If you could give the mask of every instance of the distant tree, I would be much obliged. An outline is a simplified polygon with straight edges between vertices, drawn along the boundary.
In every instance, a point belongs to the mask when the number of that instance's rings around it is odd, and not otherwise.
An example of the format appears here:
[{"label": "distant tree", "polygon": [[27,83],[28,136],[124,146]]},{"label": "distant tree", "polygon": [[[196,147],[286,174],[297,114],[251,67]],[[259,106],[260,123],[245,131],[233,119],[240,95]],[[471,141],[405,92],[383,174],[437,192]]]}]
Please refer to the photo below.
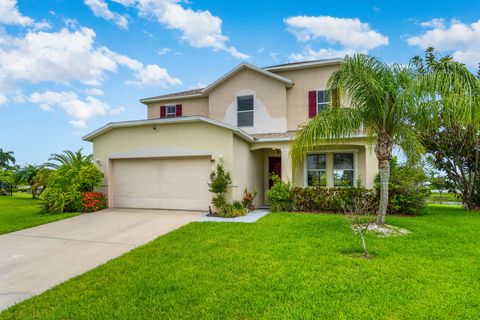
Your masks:
[{"label": "distant tree", "polygon": [[35,177],[38,173],[40,169],[39,166],[33,165],[26,165],[19,170],[19,174],[22,180],[20,181],[23,181],[28,184],[31,188],[32,199],[33,198],[34,200],[37,196],[36,191],[33,187],[35,183]]},{"label": "distant tree", "polygon": [[14,153],[13,151],[4,151],[4,150],[0,148],[0,169],[8,169],[10,168],[10,164],[14,165],[16,161],[15,157],[14,156],[13,157]]},{"label": "distant tree", "polygon": [[[466,209],[471,210],[480,210],[480,82],[479,78],[480,72],[476,75],[470,72],[464,65],[454,61],[450,56],[441,56],[432,48],[428,48],[425,53],[425,58],[415,57],[411,60],[418,74],[424,79],[422,86],[430,88],[430,98],[420,104],[423,125],[419,126],[422,132],[422,141],[427,153],[427,160],[433,166],[447,175],[450,191],[459,192],[459,197]],[[468,121],[460,121],[460,115],[453,112],[454,109],[463,110],[463,119]]]},{"label": "distant tree", "polygon": [[480,132],[472,127],[465,128],[455,127],[449,127],[439,131],[433,131],[424,142],[428,154],[427,161],[437,169],[445,173],[447,177],[447,186],[451,192],[456,193],[462,202],[465,209],[470,210],[480,210],[480,146],[478,142],[480,139]]},{"label": "distant tree", "polygon": [[90,164],[93,160],[93,154],[87,155],[83,155],[82,152],[83,149],[79,149],[79,150],[75,152],[68,150],[63,151],[63,154],[52,154],[48,160],[54,162],[47,162],[44,166],[54,169],[59,169],[62,165],[66,165],[74,167],[79,167],[85,164]]}]

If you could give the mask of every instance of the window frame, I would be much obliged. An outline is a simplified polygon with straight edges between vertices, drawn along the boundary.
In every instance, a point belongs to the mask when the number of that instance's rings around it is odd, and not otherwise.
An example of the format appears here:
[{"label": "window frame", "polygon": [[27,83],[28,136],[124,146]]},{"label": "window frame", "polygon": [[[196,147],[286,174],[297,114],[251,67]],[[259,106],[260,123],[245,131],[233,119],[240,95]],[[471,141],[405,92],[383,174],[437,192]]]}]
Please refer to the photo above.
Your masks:
[{"label": "window frame", "polygon": [[[165,108],[165,118],[171,118],[176,117],[176,113],[177,109],[176,105],[166,105]],[[169,112],[169,108],[173,108],[173,113],[171,112]]]},{"label": "window frame", "polygon": [[333,188],[337,187],[339,188],[348,186],[335,185],[334,172],[334,154],[344,153],[353,154],[353,180],[354,186],[359,176],[358,177],[359,170],[359,154],[360,150],[356,149],[337,149],[339,150],[325,149],[327,150],[322,150],[310,152],[304,157],[303,164],[303,187],[313,187],[308,185],[308,170],[307,156],[315,154],[326,154],[326,188]]},{"label": "window frame", "polygon": [[[332,169],[333,187],[338,187],[336,188],[343,187],[351,187],[355,186],[356,174],[356,153],[354,152],[332,152]],[[335,155],[339,155],[337,154],[347,154],[352,156],[352,168],[350,169],[336,169],[335,166]],[[352,172],[352,180],[351,185],[336,184],[335,173],[336,170],[343,171],[341,172],[347,171]]]},{"label": "window frame", "polygon": [[[318,114],[322,111],[327,107],[329,106],[331,102],[329,98],[329,94],[328,90],[324,89],[317,89],[316,92],[316,114]],[[319,99],[319,92],[323,92],[324,100],[320,102]],[[328,97],[327,101],[326,99],[325,101],[325,97]],[[320,106],[323,108],[319,109],[319,107]]]},{"label": "window frame", "polygon": [[[255,100],[255,95],[251,94],[247,94],[249,95],[244,95],[236,96],[237,110],[237,127],[253,127],[254,125],[254,120]],[[250,110],[239,110],[238,106],[239,104],[239,98],[243,98],[245,97],[251,97],[252,101],[252,109]],[[240,126],[239,123],[239,114],[242,113],[251,113],[252,120],[251,121],[251,125],[244,125]]]},{"label": "window frame", "polygon": [[[325,189],[328,185],[328,166],[327,153],[310,153],[305,156],[305,182],[304,184],[308,187],[317,187],[313,185],[309,185],[309,181],[308,177],[310,171],[317,172],[323,172],[325,176],[325,185],[323,186],[318,186],[321,187],[325,187]],[[309,169],[308,166],[308,156],[312,156],[314,155],[324,155],[325,157],[325,169]]]}]

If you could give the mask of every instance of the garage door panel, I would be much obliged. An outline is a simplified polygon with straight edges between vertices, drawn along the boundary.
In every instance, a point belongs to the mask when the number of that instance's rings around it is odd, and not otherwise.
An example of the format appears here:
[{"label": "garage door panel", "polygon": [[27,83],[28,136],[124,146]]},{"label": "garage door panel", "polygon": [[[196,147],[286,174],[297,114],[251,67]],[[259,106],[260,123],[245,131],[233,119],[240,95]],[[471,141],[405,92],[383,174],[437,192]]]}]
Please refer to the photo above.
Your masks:
[{"label": "garage door panel", "polygon": [[114,206],[121,207],[171,209],[194,210],[207,210],[209,205],[211,196],[207,185],[211,168],[210,157],[193,157],[191,158],[143,159],[115,160],[114,165]]}]

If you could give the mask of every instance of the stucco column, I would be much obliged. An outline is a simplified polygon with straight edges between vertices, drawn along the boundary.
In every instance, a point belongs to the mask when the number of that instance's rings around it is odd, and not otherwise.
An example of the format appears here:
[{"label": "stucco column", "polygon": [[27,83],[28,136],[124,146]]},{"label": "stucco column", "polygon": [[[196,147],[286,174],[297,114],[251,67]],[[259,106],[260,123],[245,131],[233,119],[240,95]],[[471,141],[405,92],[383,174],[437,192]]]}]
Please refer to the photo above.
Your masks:
[{"label": "stucco column", "polygon": [[290,147],[280,148],[281,152],[281,171],[282,181],[286,182],[290,181],[291,183],[293,180],[293,176],[292,163],[289,152],[290,152]]}]

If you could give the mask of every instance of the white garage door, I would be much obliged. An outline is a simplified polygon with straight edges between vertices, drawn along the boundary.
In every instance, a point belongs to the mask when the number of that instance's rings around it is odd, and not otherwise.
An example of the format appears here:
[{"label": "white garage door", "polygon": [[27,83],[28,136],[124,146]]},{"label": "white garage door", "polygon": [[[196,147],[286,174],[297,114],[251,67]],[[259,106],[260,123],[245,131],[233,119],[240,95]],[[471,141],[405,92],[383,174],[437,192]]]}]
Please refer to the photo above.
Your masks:
[{"label": "white garage door", "polygon": [[123,159],[114,161],[113,192],[114,197],[113,201],[114,207],[137,208],[173,209],[186,210],[208,210],[211,198],[207,185],[211,168],[210,157],[189,157],[191,158]]}]

